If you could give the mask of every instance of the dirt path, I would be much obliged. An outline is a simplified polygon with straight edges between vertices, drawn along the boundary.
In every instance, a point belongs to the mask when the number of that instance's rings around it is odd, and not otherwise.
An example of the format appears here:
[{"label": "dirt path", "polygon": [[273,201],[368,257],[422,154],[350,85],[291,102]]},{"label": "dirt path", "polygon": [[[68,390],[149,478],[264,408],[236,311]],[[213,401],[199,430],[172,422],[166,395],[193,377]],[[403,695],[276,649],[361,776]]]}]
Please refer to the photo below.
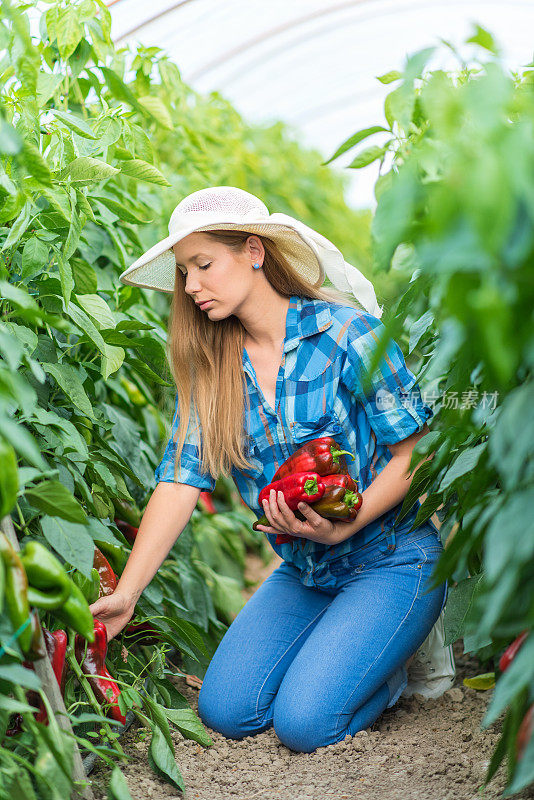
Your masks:
[{"label": "dirt path", "polygon": [[[463,686],[463,678],[482,671],[477,660],[463,654],[462,640],[454,644],[457,669],[456,685],[437,700],[402,699],[392,708],[386,710],[370,729],[310,754],[293,752],[281,743],[272,729],[238,741],[228,739],[207,727],[214,744],[207,749],[173,731],[177,763],[187,788],[184,794],[160,780],[152,773],[147,760],[147,744],[138,740],[139,729],[135,724],[120,741],[133,761],[123,768],[133,800],[170,798],[181,800],[320,800],[324,798],[382,800],[498,800],[505,785],[505,770],[503,764],[487,789],[481,788],[486,769],[502,724],[500,719],[485,732],[479,729],[491,692],[480,692]],[[281,561],[277,556],[266,568],[258,557],[248,556],[246,576],[260,584]],[[106,800],[105,779],[109,771],[100,762],[92,774],[95,799]],[[184,678],[175,678],[175,684],[196,711],[198,690],[188,685]],[[513,796],[519,800],[534,800],[534,790],[528,789]],[[242,593],[247,600],[257,587],[250,587]]]}]

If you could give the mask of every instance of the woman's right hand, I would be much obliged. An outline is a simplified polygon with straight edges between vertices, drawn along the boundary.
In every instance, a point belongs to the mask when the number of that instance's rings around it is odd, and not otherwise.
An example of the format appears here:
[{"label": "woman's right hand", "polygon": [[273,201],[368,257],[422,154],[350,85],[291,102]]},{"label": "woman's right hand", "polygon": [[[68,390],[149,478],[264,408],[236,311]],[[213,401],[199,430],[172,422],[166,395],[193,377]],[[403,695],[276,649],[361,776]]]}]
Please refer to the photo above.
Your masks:
[{"label": "woman's right hand", "polygon": [[131,600],[119,592],[116,591],[109,595],[101,597],[89,606],[91,614],[106,625],[108,642],[118,634],[125,626],[132,617],[135,609],[135,603],[132,604]]}]

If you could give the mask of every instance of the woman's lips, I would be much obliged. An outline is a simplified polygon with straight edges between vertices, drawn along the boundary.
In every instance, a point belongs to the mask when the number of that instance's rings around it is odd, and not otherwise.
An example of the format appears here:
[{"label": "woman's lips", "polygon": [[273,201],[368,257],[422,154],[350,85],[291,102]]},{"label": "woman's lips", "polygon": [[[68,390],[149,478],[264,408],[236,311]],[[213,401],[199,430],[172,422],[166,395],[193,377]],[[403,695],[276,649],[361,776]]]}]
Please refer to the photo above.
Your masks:
[{"label": "woman's lips", "polygon": [[214,300],[209,300],[211,301],[207,301],[203,304],[199,305],[199,308],[202,310],[206,309]]}]

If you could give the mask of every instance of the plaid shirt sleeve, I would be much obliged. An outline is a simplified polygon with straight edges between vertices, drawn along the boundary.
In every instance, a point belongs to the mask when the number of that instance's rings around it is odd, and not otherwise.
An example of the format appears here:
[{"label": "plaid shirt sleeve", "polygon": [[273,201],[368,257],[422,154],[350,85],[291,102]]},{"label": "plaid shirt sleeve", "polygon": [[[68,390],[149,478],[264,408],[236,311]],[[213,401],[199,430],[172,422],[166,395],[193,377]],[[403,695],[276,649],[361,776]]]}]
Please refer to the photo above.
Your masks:
[{"label": "plaid shirt sleeve", "polygon": [[414,375],[407,367],[401,349],[395,340],[391,340],[371,379],[367,393],[363,390],[364,373],[368,374],[370,363],[376,346],[385,326],[378,318],[366,312],[358,312],[358,316],[352,320],[348,330],[347,357],[343,375],[344,382],[356,400],[363,405],[371,426],[377,436],[377,444],[394,444],[408,437],[421,428],[434,414],[431,408],[423,403],[419,386]]},{"label": "plaid shirt sleeve", "polygon": [[[216,481],[209,472],[201,475],[199,453],[199,432],[193,429],[195,422],[193,413],[191,413],[188,429],[177,470],[176,482],[194,486],[206,491],[213,491]],[[177,433],[179,424],[178,403],[178,394],[175,398],[175,407],[170,435],[162,459],[155,472],[155,479],[156,485],[159,481],[174,482],[174,464],[176,449],[176,443],[173,438]]]}]

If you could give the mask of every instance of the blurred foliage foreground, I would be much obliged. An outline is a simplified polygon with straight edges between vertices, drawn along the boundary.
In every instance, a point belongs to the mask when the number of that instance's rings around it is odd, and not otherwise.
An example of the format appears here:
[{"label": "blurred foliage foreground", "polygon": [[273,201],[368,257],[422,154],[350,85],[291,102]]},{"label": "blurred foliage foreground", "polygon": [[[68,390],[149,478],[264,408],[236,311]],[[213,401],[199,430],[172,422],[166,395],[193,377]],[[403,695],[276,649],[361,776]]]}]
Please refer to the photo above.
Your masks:
[{"label": "blurred foliage foreground", "polygon": [[[120,575],[131,545],[125,521],[134,527],[154,487],[153,473],[172,412],[172,387],[164,348],[168,299],[161,294],[120,285],[119,272],[166,232],[163,223],[179,197],[205,185],[234,184],[260,195],[267,204],[302,218],[342,247],[350,229],[353,262],[365,263],[365,218],[344,206],[341,181],[277,127],[250,128],[219,94],[201,99],[182,82],[178,68],[156,48],[138,48],[131,63],[110,42],[110,12],[100,0],[50,4],[39,20],[40,42],[33,42],[24,8],[4,3],[0,35],[0,515],[12,519],[21,547],[31,540],[43,543],[88,592],[96,543]],[[350,167],[359,168],[391,156],[391,166],[376,182],[377,208],[371,226],[372,258],[382,296],[396,296],[391,287],[409,286],[384,314],[385,334],[402,342],[435,413],[431,431],[415,449],[413,467],[431,450],[436,454],[418,469],[401,515],[418,496],[429,493],[415,524],[438,512],[446,548],[435,577],[452,582],[445,613],[449,643],[463,636],[465,649],[476,653],[497,683],[483,725],[502,719],[502,735],[488,769],[487,782],[506,756],[509,795],[534,781],[534,743],[531,724],[534,695],[534,541],[531,503],[534,499],[533,281],[534,153],[534,72],[508,76],[500,64],[491,35],[479,28],[471,41],[488,55],[488,63],[451,75],[439,70],[422,75],[432,47],[408,58],[404,72],[381,76],[382,83],[397,83],[384,102],[387,124],[356,132],[330,160],[377,133],[387,140],[359,151]],[[185,788],[174,755],[171,727],[207,746],[212,740],[173,683],[164,655],[169,648],[182,669],[202,675],[222,635],[243,604],[245,549],[256,550],[267,562],[270,548],[250,527],[255,515],[242,505],[231,481],[219,480],[215,492],[216,514],[198,508],[137,605],[135,621],[156,628],[159,644],[124,646],[122,635],[111,641],[106,664],[121,689],[121,712],[133,711],[151,738],[148,758],[155,772],[178,788]],[[24,692],[41,690],[35,673],[25,666],[19,634],[5,612],[0,621],[0,795],[57,799],[70,795],[73,736],[37,720]],[[126,758],[118,741],[117,723],[103,713],[75,664],[70,631],[65,703],[82,755],[95,752],[112,766]],[[107,790],[113,799],[129,797],[124,779],[115,765]],[[526,631],[512,663],[498,660],[507,644]],[[40,611],[41,623],[49,630],[60,628],[53,611]],[[22,732],[6,735],[18,713]]]}]

